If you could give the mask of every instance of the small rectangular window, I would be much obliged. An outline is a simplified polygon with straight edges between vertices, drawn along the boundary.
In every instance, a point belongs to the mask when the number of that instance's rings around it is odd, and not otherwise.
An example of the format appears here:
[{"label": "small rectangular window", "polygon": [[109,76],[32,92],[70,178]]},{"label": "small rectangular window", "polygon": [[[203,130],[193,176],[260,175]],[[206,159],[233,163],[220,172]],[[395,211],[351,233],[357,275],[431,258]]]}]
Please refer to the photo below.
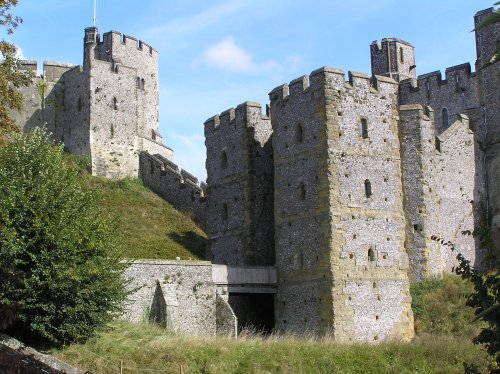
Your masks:
[{"label": "small rectangular window", "polygon": [[361,120],[361,134],[363,139],[367,139],[369,137],[368,133],[368,129],[367,120],[363,118]]}]

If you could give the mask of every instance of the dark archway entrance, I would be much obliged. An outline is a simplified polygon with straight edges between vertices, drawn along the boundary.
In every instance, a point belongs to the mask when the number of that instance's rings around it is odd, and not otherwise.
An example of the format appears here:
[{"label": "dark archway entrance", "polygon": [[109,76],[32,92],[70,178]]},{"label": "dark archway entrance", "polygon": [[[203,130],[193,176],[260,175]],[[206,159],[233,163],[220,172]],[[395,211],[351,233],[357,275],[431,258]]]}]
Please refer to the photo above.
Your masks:
[{"label": "dark archway entrance", "polygon": [[265,333],[270,333],[274,327],[274,294],[268,293],[229,293],[228,301],[235,314],[238,319],[238,334],[244,329],[250,329]]}]

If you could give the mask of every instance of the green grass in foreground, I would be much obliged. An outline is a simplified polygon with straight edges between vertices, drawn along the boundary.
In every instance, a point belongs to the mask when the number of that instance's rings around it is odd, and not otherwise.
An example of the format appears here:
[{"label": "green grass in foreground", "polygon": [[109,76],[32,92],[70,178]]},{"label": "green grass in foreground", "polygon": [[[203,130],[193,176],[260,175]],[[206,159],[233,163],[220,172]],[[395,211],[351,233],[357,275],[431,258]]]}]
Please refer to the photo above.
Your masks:
[{"label": "green grass in foreground", "polygon": [[67,161],[79,169],[80,174],[86,186],[97,193],[98,202],[104,212],[117,221],[118,243],[125,258],[150,259],[174,259],[179,256],[182,260],[193,259],[204,259],[207,239],[205,234],[194,222],[189,216],[174,209],[171,205],[142,185],[140,181],[136,179],[112,180],[100,177],[92,177],[85,170],[86,159],[78,156],[67,155]]},{"label": "green grass in foreground", "polygon": [[236,341],[222,338],[201,338],[170,333],[156,326],[147,324],[134,325],[124,322],[116,322],[109,331],[83,345],[73,345],[61,351],[54,351],[55,355],[71,364],[94,373],[118,373],[122,363],[124,373],[182,373],[201,373],[442,373],[464,373],[465,364],[475,364],[480,371],[486,371],[488,363],[485,353],[479,347],[472,344],[471,337],[479,331],[481,324],[471,324],[473,310],[465,305],[465,294],[472,289],[470,284],[465,283],[457,276],[447,275],[440,279],[431,279],[412,286],[412,292],[418,337],[412,343],[382,343],[378,345],[359,344],[351,345],[336,344],[327,339],[318,340],[275,335],[265,338],[254,336],[245,336]]},{"label": "green grass in foreground", "polygon": [[55,353],[57,357],[80,368],[96,373],[118,373],[121,361],[124,373],[181,373],[181,365],[184,373],[376,373],[464,373],[464,362],[475,362],[482,370],[487,366],[484,354],[479,348],[464,338],[440,336],[421,336],[411,343],[383,343],[379,345],[340,345],[324,340],[319,341],[286,337],[272,336],[266,339],[255,337],[244,337],[236,341],[222,338],[196,338],[171,334],[158,327],[145,324],[135,325],[122,322],[115,324],[112,330],[104,334],[99,338],[90,340],[86,345],[76,345]]}]

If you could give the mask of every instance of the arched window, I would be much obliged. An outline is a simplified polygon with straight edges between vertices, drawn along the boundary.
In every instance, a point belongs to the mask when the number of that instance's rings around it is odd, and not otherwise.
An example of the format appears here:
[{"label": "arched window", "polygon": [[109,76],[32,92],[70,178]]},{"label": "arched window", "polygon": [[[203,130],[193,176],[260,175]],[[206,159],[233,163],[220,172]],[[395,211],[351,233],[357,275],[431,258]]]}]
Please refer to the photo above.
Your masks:
[{"label": "arched window", "polygon": [[136,85],[137,89],[140,89],[141,87],[141,81],[139,77],[137,77],[136,80]]},{"label": "arched window", "polygon": [[221,168],[225,169],[226,168],[227,168],[228,163],[228,159],[226,151],[223,151],[221,155]]},{"label": "arched window", "polygon": [[442,124],[444,129],[448,128],[449,124],[449,120],[448,111],[446,108],[443,108],[442,111]]},{"label": "arched window", "polygon": [[116,97],[113,97],[112,104],[114,110],[118,110],[118,101]]},{"label": "arched window", "polygon": [[370,198],[372,195],[372,188],[370,180],[366,179],[364,182],[365,192],[365,196],[366,198]]},{"label": "arched window", "polygon": [[304,137],[303,131],[303,127],[300,123],[296,125],[295,137],[296,143],[303,143],[303,135]]},{"label": "arched window", "polygon": [[222,207],[222,218],[223,220],[227,220],[228,218],[228,206],[225,202]]},{"label": "arched window", "polygon": [[361,134],[363,139],[367,139],[369,137],[368,133],[368,129],[367,120],[364,118],[362,118],[361,121]]},{"label": "arched window", "polygon": [[82,108],[82,100],[83,99],[79,98],[77,104],[77,108],[78,112],[81,112]]},{"label": "arched window", "polygon": [[368,250],[368,258],[369,262],[374,262],[376,260],[375,253],[374,249],[371,246]]},{"label": "arched window", "polygon": [[404,63],[404,58],[403,47],[401,47],[399,48],[400,62],[403,63]]},{"label": "arched window", "polygon": [[145,88],[145,80],[143,77],[141,80],[141,89],[144,90]]},{"label": "arched window", "polygon": [[304,183],[302,182],[300,182],[297,188],[297,193],[298,199],[304,201],[306,198],[306,188]]}]

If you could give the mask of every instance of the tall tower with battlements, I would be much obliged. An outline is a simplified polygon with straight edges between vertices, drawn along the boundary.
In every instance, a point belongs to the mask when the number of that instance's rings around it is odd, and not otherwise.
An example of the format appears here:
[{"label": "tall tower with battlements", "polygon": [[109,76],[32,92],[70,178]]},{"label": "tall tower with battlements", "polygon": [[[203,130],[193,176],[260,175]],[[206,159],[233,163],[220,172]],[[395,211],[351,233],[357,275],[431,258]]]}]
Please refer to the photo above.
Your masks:
[{"label": "tall tower with battlements", "polygon": [[383,38],[380,44],[375,40],[370,46],[371,57],[372,75],[378,75],[391,78],[399,82],[408,79],[416,79],[416,69],[414,53],[414,47],[409,43],[400,39],[394,38]]},{"label": "tall tower with battlements", "polygon": [[407,274],[408,259],[405,247],[405,221],[403,213],[400,159],[397,125],[397,83],[391,79],[379,76],[373,77],[373,87],[367,75],[349,72],[349,81],[345,82],[343,70],[328,68],[322,68],[273,90],[270,94],[275,174],[275,225],[276,265],[278,272],[278,291],[275,302],[275,321],[277,329],[294,333],[332,333],[336,341],[363,341],[372,342],[382,339],[407,339],[413,337],[413,317],[410,306],[409,285]]},{"label": "tall tower with battlements", "polygon": [[88,128],[90,139],[90,151],[93,174],[111,177],[137,176],[139,167],[139,152],[146,151],[152,154],[159,154],[171,160],[174,152],[162,144],[158,128],[158,92],[157,51],[145,43],[136,39],[113,31],[105,33],[101,39],[95,27],[85,29],[83,74],[86,79],[85,96],[77,99],[88,103]]},{"label": "tall tower with battlements", "polygon": [[[25,101],[23,111],[12,114],[23,129],[44,126],[52,133],[55,140],[62,141],[70,152],[89,156],[93,174],[112,178],[135,177],[139,176],[139,152],[146,151],[152,155],[157,154],[171,161],[173,160],[173,150],[162,144],[162,138],[158,130],[158,79],[157,64],[158,54],[152,47],[134,38],[112,31],[104,34],[102,40],[96,27],[85,28],[83,66],[78,66],[44,61],[43,75],[34,79],[32,85],[21,90]],[[36,61],[26,61],[21,63],[21,68],[36,71]],[[40,91],[40,81],[43,81],[44,92]]]},{"label": "tall tower with battlements", "polygon": [[213,262],[218,264],[235,265],[274,265],[275,257],[274,247],[273,184],[273,168],[271,136],[272,132],[270,119],[261,113],[261,105],[251,102],[247,102],[226,111],[210,119],[205,122],[205,142],[207,149],[207,207],[206,228],[211,241],[210,250]]}]

